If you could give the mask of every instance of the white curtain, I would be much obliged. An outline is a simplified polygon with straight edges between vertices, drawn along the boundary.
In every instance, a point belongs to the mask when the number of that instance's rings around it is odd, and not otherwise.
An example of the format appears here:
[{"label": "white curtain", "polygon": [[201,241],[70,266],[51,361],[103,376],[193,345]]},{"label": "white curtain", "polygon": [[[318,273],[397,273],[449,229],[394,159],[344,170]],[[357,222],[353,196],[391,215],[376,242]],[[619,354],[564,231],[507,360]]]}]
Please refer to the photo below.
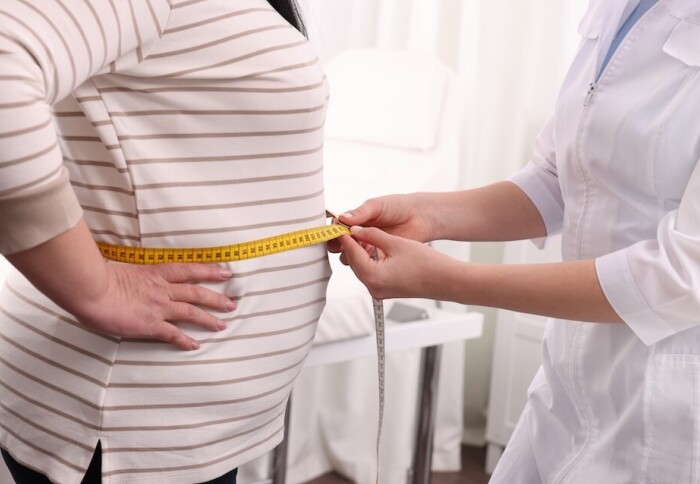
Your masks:
[{"label": "white curtain", "polygon": [[[434,54],[459,74],[464,104],[460,187],[469,188],[500,180],[514,172],[527,161],[534,138],[551,113],[559,86],[579,41],[577,26],[588,4],[587,0],[301,0],[312,37],[323,62],[345,49],[363,47],[417,50]],[[471,308],[484,312],[486,319],[483,339],[466,343],[464,418],[466,443],[482,444],[489,385],[495,321],[495,310]],[[478,262],[501,262],[502,244],[473,244],[471,259]]]},{"label": "white curtain", "polygon": [[464,170],[462,180],[465,187],[501,179],[517,169],[527,157],[533,137],[549,115],[560,83],[578,42],[577,25],[587,6],[587,0],[302,0],[312,38],[323,61],[348,48],[369,47],[417,50],[434,54],[460,74],[465,98]]}]

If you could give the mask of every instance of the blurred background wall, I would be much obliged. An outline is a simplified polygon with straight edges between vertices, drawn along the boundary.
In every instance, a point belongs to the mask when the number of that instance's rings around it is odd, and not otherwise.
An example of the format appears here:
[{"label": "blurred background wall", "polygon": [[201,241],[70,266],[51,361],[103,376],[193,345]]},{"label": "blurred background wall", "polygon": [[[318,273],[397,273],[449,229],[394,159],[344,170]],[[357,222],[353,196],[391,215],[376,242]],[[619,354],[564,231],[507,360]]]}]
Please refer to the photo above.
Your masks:
[{"label": "blurred background wall", "polygon": [[[459,184],[465,189],[504,179],[526,163],[535,137],[550,115],[561,83],[579,42],[577,26],[587,7],[587,0],[302,0],[311,37],[324,62],[346,49],[359,48],[406,49],[434,54],[458,74],[463,103],[462,141],[462,158]],[[497,311],[486,308],[470,308],[483,312],[486,319],[483,339],[466,342],[464,427],[466,444],[483,444],[485,416],[488,400],[496,317]],[[503,261],[503,244],[480,243],[471,245],[471,261],[487,263]],[[333,207],[342,210],[352,207]]]}]

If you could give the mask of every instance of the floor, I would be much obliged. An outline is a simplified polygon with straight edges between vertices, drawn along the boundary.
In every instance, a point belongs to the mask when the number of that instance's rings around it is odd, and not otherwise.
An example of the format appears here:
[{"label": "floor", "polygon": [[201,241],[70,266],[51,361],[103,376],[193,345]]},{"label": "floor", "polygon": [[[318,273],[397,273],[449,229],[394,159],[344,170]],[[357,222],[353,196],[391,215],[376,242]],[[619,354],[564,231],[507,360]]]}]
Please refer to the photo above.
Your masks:
[{"label": "floor", "polygon": [[[489,476],[484,473],[485,455],[485,448],[469,447],[463,445],[462,452],[462,471],[453,473],[433,473],[431,484],[487,484]],[[352,484],[350,481],[335,473],[330,473],[308,482],[305,484]]]}]

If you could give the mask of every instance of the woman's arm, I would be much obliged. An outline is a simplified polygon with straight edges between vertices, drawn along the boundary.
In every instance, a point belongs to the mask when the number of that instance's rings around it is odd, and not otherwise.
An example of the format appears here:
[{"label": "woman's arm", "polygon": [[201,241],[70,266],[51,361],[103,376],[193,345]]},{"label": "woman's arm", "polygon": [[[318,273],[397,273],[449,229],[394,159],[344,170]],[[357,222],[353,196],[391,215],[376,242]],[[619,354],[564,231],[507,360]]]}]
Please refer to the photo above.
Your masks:
[{"label": "woman's arm", "polygon": [[481,265],[459,262],[446,268],[445,277],[440,279],[447,299],[467,304],[473,304],[571,320],[612,323],[623,322],[605,297],[598,280],[593,259],[544,264],[502,265]]},{"label": "woman's arm", "polygon": [[24,0],[0,3],[0,227],[0,252],[40,290],[90,328],[115,335],[153,338],[167,341],[183,349],[194,349],[198,345],[171,323],[189,322],[214,330],[223,328],[223,323],[196,305],[228,312],[236,305],[223,295],[186,283],[224,280],[231,276],[217,268],[191,265],[148,267],[105,264],[81,215],[81,208],[68,178],[50,107],[98,72],[116,72],[138,63],[161,36],[170,13],[169,0],[95,0],[67,1]]},{"label": "woman's arm", "polygon": [[169,0],[127,0],[116,2],[105,0],[64,1],[22,0],[0,3],[0,227],[0,253],[6,255],[32,248],[74,227],[80,218],[82,212],[63,165],[63,155],[54,123],[52,107],[97,73],[116,72],[137,64],[160,38],[170,13]]},{"label": "woman's arm", "polygon": [[436,195],[431,208],[434,229],[433,240],[442,239],[468,241],[505,241],[535,238],[547,235],[545,225],[537,208],[526,194],[516,184],[506,181],[475,189]]},{"label": "woman's arm", "polygon": [[[344,236],[341,241],[344,258],[375,298],[420,297],[493,307],[560,318],[596,322],[622,322],[608,302],[599,284],[593,260],[527,265],[478,265],[455,260],[420,243],[390,235],[378,229],[353,227],[353,237]],[[358,242],[375,246],[381,251],[379,262],[373,261]]]},{"label": "woman's arm", "polygon": [[213,331],[225,328],[224,322],[199,307],[204,307],[223,312],[233,311],[237,304],[225,296],[191,283],[226,281],[232,276],[230,272],[215,266],[200,264],[162,264],[154,266],[141,266],[105,263],[85,223],[81,221],[77,226],[33,248],[7,256],[8,260],[17,268],[43,293],[61,307],[75,316],[80,323],[96,331],[120,336],[149,338],[164,341],[184,350],[198,349],[199,345],[191,338],[187,336],[173,323],[180,322],[192,323]]},{"label": "woman's arm", "polygon": [[[516,185],[510,182],[500,182],[481,188],[456,192],[438,193],[419,193],[407,195],[392,195],[368,200],[359,207],[340,216],[340,221],[346,224],[377,227],[391,234],[423,242],[441,239],[468,241],[505,241],[541,237],[546,235],[546,228],[538,210],[529,197]],[[331,246],[332,251],[339,251],[339,245]]]}]

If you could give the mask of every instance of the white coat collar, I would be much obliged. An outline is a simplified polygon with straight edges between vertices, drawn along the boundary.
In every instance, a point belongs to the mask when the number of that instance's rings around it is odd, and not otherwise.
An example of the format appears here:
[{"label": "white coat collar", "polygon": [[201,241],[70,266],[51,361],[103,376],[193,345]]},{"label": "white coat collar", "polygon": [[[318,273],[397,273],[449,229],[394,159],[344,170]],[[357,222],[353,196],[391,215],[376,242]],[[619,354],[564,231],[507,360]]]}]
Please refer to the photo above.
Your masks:
[{"label": "white coat collar", "polygon": [[[700,66],[700,1],[676,0],[661,0],[654,8],[661,8],[666,12],[682,20],[664,45],[663,50],[668,54],[692,66]],[[599,68],[615,36],[621,25],[628,17],[632,10],[637,7],[642,0],[591,0],[589,8],[579,26],[579,35],[589,39],[598,39],[596,68]]]},{"label": "white coat collar", "polygon": [[[680,22],[663,45],[663,51],[690,66],[700,67],[700,1],[678,0],[660,0],[654,8],[661,8],[665,12],[678,18]],[[579,33],[582,37],[593,40],[598,38],[597,65],[598,69],[616,33],[633,8],[637,6],[641,0],[591,0],[590,5],[579,26]]]},{"label": "white coat collar", "polygon": [[601,22],[601,28],[599,36],[598,49],[596,66],[598,72],[616,35],[622,25],[627,19],[632,12],[639,4],[642,0],[609,0],[604,3],[602,15],[606,22]]}]

